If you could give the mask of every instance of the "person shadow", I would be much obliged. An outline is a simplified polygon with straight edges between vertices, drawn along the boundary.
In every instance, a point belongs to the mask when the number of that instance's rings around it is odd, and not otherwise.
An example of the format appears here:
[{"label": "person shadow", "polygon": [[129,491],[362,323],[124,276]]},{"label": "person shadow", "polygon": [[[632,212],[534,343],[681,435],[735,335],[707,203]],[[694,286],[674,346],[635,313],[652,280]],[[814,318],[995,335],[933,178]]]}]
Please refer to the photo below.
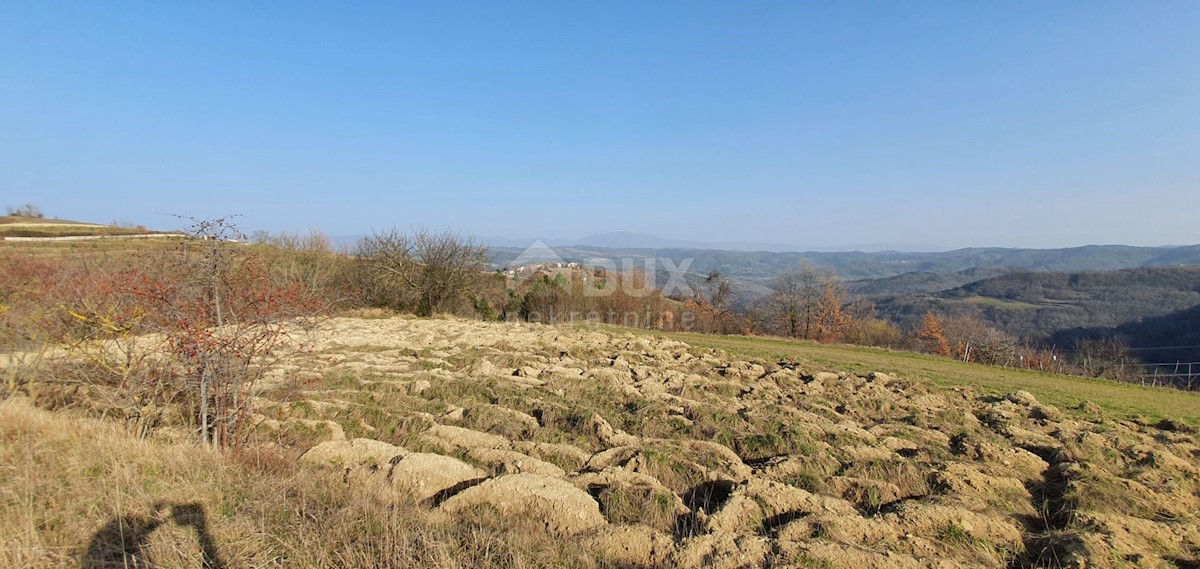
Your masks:
[{"label": "person shadow", "polygon": [[149,516],[133,514],[115,517],[94,534],[80,560],[80,569],[145,569],[153,567],[146,547],[153,532],[169,521],[184,527],[190,527],[195,533],[201,552],[201,569],[227,569],[208,528],[207,513],[200,503],[173,504],[155,503]]}]

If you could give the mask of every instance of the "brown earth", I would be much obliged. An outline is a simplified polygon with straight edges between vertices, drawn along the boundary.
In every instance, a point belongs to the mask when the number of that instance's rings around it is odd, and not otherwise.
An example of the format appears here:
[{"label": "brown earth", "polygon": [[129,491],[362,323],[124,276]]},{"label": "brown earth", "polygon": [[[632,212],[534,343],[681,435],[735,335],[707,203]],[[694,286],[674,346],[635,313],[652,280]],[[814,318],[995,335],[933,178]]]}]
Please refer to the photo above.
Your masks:
[{"label": "brown earth", "polygon": [[361,485],[385,499],[402,496],[435,513],[469,520],[527,518],[622,567],[1200,567],[1200,450],[1193,429],[1184,423],[1120,420],[1044,404],[1025,391],[997,397],[968,388],[942,389],[880,372],[860,376],[799,368],[787,362],[745,361],[678,342],[605,329],[395,318],[333,320],[309,354],[274,370],[257,404],[261,428],[276,432],[282,444],[312,445],[304,460],[314,468],[341,469],[346,484]]}]

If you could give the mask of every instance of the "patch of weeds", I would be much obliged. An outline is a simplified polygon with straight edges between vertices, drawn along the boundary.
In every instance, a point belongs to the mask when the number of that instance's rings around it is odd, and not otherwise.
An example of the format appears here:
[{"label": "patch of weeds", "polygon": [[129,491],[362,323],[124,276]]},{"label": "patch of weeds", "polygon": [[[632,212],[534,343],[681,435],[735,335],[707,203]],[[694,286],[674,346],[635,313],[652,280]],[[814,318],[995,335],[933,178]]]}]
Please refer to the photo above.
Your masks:
[{"label": "patch of weeds", "polygon": [[655,414],[647,413],[642,422],[642,436],[653,438],[682,439],[689,438],[694,438],[699,434],[693,432],[693,428],[683,417],[676,415],[668,415],[663,412]]},{"label": "patch of weeds", "polygon": [[722,472],[730,475],[733,473],[729,471],[730,464],[730,460],[728,456],[718,450],[706,445],[688,445],[680,447],[679,451],[681,455],[690,459],[701,466],[710,470]]},{"label": "patch of weeds", "polygon": [[877,486],[871,485],[865,487],[861,497],[860,507],[873,514],[879,512],[884,503],[882,493]]},{"label": "patch of weeds", "polygon": [[676,517],[674,496],[648,487],[629,487],[608,486],[596,488],[589,488],[589,492],[598,502],[602,512],[611,524],[642,524],[663,531],[671,531],[675,525]]},{"label": "patch of weeds", "polygon": [[430,371],[436,369],[448,369],[449,363],[443,360],[432,358],[421,358],[411,364],[411,371]]},{"label": "patch of weeds", "polygon": [[834,447],[862,446],[867,444],[867,441],[862,437],[856,434],[842,431],[831,431],[826,432],[821,438],[826,443]]},{"label": "patch of weeds", "polygon": [[726,399],[736,399],[743,392],[744,384],[725,381],[718,382],[712,382],[705,386],[708,393],[713,394]]},{"label": "patch of weeds", "polygon": [[464,418],[464,426],[478,430],[502,436],[510,440],[528,440],[537,429],[537,425],[520,420],[519,411],[505,412],[509,408],[487,405],[481,405],[469,409]]},{"label": "patch of weeds", "polygon": [[[427,413],[436,415],[444,412],[444,406],[439,402],[412,397],[389,386],[379,385],[375,390],[356,393],[349,399],[355,404],[339,414],[338,419],[348,436],[361,436],[382,440],[393,440],[403,436],[403,432],[411,422],[413,413]],[[367,425],[375,429],[371,431]]]},{"label": "patch of weeds", "polygon": [[540,451],[538,458],[562,468],[566,472],[575,472],[583,466],[583,462],[576,457],[568,454],[550,451]]},{"label": "patch of weeds", "polygon": [[274,439],[279,445],[291,448],[308,448],[324,440],[328,440],[332,432],[326,423],[312,423],[308,424],[298,421],[284,421],[281,426],[275,433]]},{"label": "patch of weeds", "polygon": [[722,428],[713,434],[709,439],[712,442],[728,447],[735,447],[736,435],[732,430],[726,428]]},{"label": "patch of weeds", "polygon": [[364,344],[358,345],[347,346],[346,348],[349,352],[356,353],[379,353],[398,350],[396,346],[368,344]]},{"label": "patch of weeds", "polygon": [[428,389],[422,393],[423,397],[430,400],[436,400],[464,407],[493,403],[497,400],[496,385],[495,380],[461,379],[439,379]]},{"label": "patch of weeds", "polygon": [[755,461],[782,455],[810,455],[816,453],[816,448],[808,439],[806,434],[797,429],[794,425],[786,423],[777,417],[754,425],[755,431],[750,434],[737,438],[733,448],[742,459],[748,461]]},{"label": "patch of weeds", "polygon": [[816,454],[819,450],[819,446],[807,441],[798,441],[793,448],[796,454],[799,454],[809,456]]},{"label": "patch of weeds", "polygon": [[736,438],[732,449],[745,461],[756,461],[786,453],[787,447],[783,437],[775,433],[760,433]]},{"label": "patch of weeds", "polygon": [[289,418],[311,419],[316,419],[320,417],[319,413],[309,401],[305,400],[306,401],[296,401],[290,405],[288,415]]},{"label": "patch of weeds", "polygon": [[1081,478],[1069,481],[1062,500],[1062,506],[1070,511],[1088,511],[1114,513],[1154,520],[1160,508],[1151,497],[1136,491],[1120,478],[1098,469],[1093,469]]},{"label": "patch of weeds", "polygon": [[552,415],[548,413],[543,415],[543,421],[544,427],[537,432],[536,440],[543,442],[573,444],[586,450],[597,451],[606,448],[600,440],[590,432],[587,425],[590,417],[575,410],[568,410],[561,413],[556,413]]},{"label": "patch of weeds", "polygon": [[932,414],[928,425],[922,427],[939,431],[947,434],[962,431],[964,422],[963,410],[952,407],[947,407]]},{"label": "patch of weeds", "polygon": [[714,441],[717,434],[723,432],[737,433],[745,430],[745,421],[734,413],[721,408],[707,405],[688,408],[686,414],[688,419],[692,421],[703,437]]},{"label": "patch of weeds", "polygon": [[890,418],[894,410],[895,402],[891,397],[877,395],[866,401],[864,406],[868,416],[877,419]]},{"label": "patch of weeds", "polygon": [[898,488],[901,497],[925,496],[930,492],[928,479],[920,464],[913,461],[901,461],[872,460],[865,462],[850,465],[842,470],[842,475],[855,477],[893,484]]},{"label": "patch of weeds", "polygon": [[937,535],[938,540],[952,545],[967,546],[974,544],[974,538],[963,528],[960,525],[952,523],[941,530]]},{"label": "patch of weeds", "polygon": [[417,416],[397,416],[394,422],[389,424],[386,433],[383,428],[377,427],[385,436],[376,436],[380,439],[416,452],[428,452],[438,450],[432,447],[419,435],[435,423],[428,418]]},{"label": "patch of weeds", "polygon": [[351,439],[358,438],[376,438],[378,431],[371,429],[375,428],[369,423],[349,421],[341,421],[339,424],[343,430],[347,438]]},{"label": "patch of weeds", "polygon": [[667,422],[674,434],[682,436],[690,436],[692,433],[692,426],[682,417],[675,416],[668,418]]},{"label": "patch of weeds", "polygon": [[359,389],[361,385],[359,374],[353,372],[343,371],[341,372],[332,372],[324,374],[322,382],[322,386],[328,389]]},{"label": "patch of weeds", "polygon": [[1020,489],[1012,487],[1002,487],[994,490],[988,497],[988,502],[1000,511],[1015,511],[1030,501],[1030,495]]},{"label": "patch of weeds", "polygon": [[835,569],[836,566],[830,561],[825,559],[813,557],[807,553],[803,552],[798,554],[795,561],[795,566],[810,569]]},{"label": "patch of weeds", "polygon": [[[665,486],[677,494],[682,494],[706,480],[705,469],[691,461],[677,455],[675,449],[666,450],[662,449],[648,449],[644,451],[645,464],[644,473],[656,478]],[[677,451],[681,453],[686,451]]]},{"label": "patch of weeds", "polygon": [[811,493],[817,493],[821,491],[823,487],[821,480],[816,476],[807,472],[802,472],[785,477],[783,482],[788,485],[805,490]]},{"label": "patch of weeds", "polygon": [[626,395],[609,386],[596,383],[584,382],[573,382],[562,398],[571,405],[574,412],[589,418],[594,413],[599,414],[615,428],[620,429],[632,434],[641,434],[641,417],[636,414],[632,414],[627,411],[626,405],[632,402]]},{"label": "patch of weeds", "polygon": [[986,539],[971,535],[969,531],[955,523],[951,523],[935,534],[937,539],[948,546],[964,550],[971,551],[981,565],[991,565],[1012,561],[1017,552],[1006,546],[999,546]]},{"label": "patch of weeds", "polygon": [[674,496],[663,493],[655,493],[656,507],[661,510],[673,509],[674,505]]}]

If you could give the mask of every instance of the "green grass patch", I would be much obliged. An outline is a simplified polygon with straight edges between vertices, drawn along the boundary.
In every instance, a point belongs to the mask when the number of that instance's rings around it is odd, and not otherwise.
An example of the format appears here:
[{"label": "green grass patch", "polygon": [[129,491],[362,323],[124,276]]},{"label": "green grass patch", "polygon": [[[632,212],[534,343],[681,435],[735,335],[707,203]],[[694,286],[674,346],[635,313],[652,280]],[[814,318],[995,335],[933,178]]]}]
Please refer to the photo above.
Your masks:
[{"label": "green grass patch", "polygon": [[[1003,299],[991,297],[977,296],[972,296],[958,301],[964,304],[973,305],[988,308],[992,308],[1012,310],[1035,310],[1045,307],[1040,305],[1026,302]],[[947,303],[952,303],[955,301],[951,300]]]},{"label": "green grass patch", "polygon": [[858,346],[823,344],[766,337],[722,336],[675,332],[660,334],[669,338],[684,341],[695,347],[721,349],[733,354],[771,361],[788,360],[812,369],[846,371],[862,375],[875,371],[893,374],[905,379],[926,381],[941,387],[976,387],[987,393],[999,395],[1020,390],[1027,390],[1043,401],[1070,412],[1084,401],[1090,401],[1112,415],[1128,418],[1140,415],[1155,419],[1178,418],[1194,425],[1200,425],[1200,394],[1082,377],[1050,374],[1031,370],[1003,368],[967,363],[921,354]]}]

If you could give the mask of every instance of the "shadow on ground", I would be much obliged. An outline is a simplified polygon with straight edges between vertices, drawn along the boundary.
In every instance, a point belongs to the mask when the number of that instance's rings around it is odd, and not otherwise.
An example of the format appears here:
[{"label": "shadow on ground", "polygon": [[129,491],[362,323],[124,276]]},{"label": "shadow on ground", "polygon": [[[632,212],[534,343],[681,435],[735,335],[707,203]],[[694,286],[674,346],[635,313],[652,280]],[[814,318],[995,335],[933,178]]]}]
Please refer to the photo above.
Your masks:
[{"label": "shadow on ground", "polygon": [[131,514],[113,518],[92,536],[80,561],[80,569],[127,569],[153,567],[146,547],[151,535],[162,525],[169,523],[192,528],[196,536],[201,552],[201,568],[206,569],[225,569],[226,565],[220,556],[208,528],[207,513],[200,503],[173,504],[155,503],[150,515]]}]

